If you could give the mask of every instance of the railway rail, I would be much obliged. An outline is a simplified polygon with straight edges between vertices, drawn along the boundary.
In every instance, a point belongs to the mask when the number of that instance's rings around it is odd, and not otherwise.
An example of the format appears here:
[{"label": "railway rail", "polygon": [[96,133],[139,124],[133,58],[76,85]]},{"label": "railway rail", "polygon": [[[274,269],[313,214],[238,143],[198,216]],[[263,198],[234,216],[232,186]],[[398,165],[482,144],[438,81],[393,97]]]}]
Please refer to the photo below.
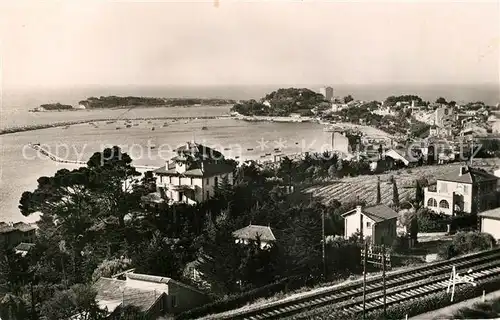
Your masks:
[{"label": "railway rail", "polygon": [[[500,248],[471,254],[410,269],[390,272],[386,274],[386,306],[388,306],[434,293],[441,290],[446,290],[452,266],[455,266],[456,270],[461,273],[473,270],[468,275],[479,281],[500,275]],[[274,302],[239,311],[222,313],[214,316],[218,319],[241,319],[254,320],[283,318],[326,306],[334,307],[336,311],[347,315],[362,312],[363,308],[363,283],[361,279],[347,284],[336,286],[320,291],[302,295],[297,298]],[[375,276],[366,279],[366,288],[365,311],[368,312],[383,308],[383,289],[381,276]]]}]

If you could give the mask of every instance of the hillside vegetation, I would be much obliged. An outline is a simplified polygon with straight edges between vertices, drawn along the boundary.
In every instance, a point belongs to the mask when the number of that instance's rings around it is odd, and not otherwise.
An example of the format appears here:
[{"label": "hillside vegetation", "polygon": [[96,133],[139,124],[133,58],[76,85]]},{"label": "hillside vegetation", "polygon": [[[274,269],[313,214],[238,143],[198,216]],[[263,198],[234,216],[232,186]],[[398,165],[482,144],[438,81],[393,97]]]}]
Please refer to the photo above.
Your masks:
[{"label": "hillside vegetation", "polygon": [[[239,114],[250,116],[288,116],[292,113],[299,113],[302,115],[310,115],[313,108],[319,106],[323,103],[328,103],[324,100],[324,96],[309,89],[305,88],[289,88],[285,89],[281,88],[266,95],[258,101],[254,100],[250,100],[235,104],[230,111],[241,113]],[[264,104],[265,102],[269,105]]]}]

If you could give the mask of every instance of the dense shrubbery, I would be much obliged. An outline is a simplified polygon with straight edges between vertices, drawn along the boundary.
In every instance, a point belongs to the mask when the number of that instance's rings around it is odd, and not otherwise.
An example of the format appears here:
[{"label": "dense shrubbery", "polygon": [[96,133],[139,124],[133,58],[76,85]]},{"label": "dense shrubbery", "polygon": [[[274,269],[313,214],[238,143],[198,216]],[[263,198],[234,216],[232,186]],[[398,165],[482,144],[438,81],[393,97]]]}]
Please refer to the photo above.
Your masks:
[{"label": "dense shrubbery", "polygon": [[417,217],[419,232],[447,232],[447,225],[449,222],[449,216],[441,213],[439,214],[427,208],[421,208],[417,213]]},{"label": "dense shrubbery", "polygon": [[489,249],[493,248],[496,244],[495,239],[491,235],[486,233],[472,232],[460,232],[453,236],[452,242],[446,244],[440,249],[439,256],[445,259],[449,259],[457,256],[465,254]]},{"label": "dense shrubbery", "polygon": [[46,110],[68,110],[74,108],[70,105],[67,105],[59,103],[54,103],[50,104],[43,104],[39,106],[43,108]]}]

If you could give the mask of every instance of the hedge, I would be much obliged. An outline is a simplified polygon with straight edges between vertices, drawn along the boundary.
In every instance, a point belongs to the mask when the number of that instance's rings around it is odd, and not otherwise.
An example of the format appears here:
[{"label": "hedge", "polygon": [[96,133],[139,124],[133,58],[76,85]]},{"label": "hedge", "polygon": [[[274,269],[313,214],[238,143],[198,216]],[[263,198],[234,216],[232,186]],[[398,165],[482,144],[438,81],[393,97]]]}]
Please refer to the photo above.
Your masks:
[{"label": "hedge", "polygon": [[256,299],[269,297],[283,291],[285,292],[314,284],[309,282],[315,279],[307,279],[302,276],[297,276],[281,280],[274,283],[239,294],[231,296],[229,298],[213,302],[184,312],[175,317],[176,320],[191,319],[202,317],[211,314],[219,313],[239,308]]},{"label": "hedge", "polygon": [[[378,310],[366,313],[366,319],[384,320],[385,319],[404,319],[407,314],[410,317],[442,308],[446,307],[455,303],[480,296],[484,290],[488,292],[494,291],[500,289],[500,274],[496,277],[479,281],[476,287],[469,285],[461,285],[456,287],[455,291],[454,302],[450,301],[451,294],[447,293],[443,286],[443,291],[431,294],[427,296],[404,301],[395,305],[388,306],[386,312],[387,316],[385,318],[382,310]],[[335,305],[330,305],[301,313],[291,317],[288,319],[318,319],[341,320],[362,320],[362,313],[352,314],[348,314],[337,311]]]}]

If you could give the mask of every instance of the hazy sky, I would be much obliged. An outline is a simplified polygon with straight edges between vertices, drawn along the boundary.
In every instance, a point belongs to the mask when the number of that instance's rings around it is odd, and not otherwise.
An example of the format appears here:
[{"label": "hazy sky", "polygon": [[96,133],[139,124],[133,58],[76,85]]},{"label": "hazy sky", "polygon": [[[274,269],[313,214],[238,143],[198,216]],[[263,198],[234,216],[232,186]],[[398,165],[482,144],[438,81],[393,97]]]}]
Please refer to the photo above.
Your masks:
[{"label": "hazy sky", "polygon": [[499,1],[456,3],[448,2],[399,3],[363,2],[353,3],[304,1],[219,1],[218,7],[211,1],[204,3],[155,2],[56,1],[4,1],[0,5],[0,45],[3,87],[26,86],[74,86],[100,84],[107,85],[165,85],[292,84],[439,83],[499,83],[500,9]]}]

